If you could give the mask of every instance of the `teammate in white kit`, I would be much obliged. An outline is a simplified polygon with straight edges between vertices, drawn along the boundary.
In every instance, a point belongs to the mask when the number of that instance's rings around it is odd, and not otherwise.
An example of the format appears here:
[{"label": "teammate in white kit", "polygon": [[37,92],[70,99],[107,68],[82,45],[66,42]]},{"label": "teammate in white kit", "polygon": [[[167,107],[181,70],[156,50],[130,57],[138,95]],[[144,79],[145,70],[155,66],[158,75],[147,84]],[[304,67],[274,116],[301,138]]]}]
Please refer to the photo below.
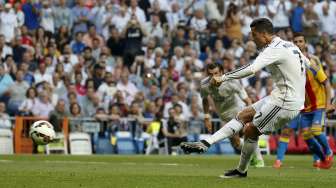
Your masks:
[{"label": "teammate in white kit", "polygon": [[253,39],[260,50],[260,53],[254,62],[218,77],[213,77],[210,83],[218,86],[223,82],[235,79],[238,79],[252,75],[264,68],[269,71],[272,79],[275,83],[275,89],[271,92],[270,96],[262,99],[252,105],[245,108],[237,114],[236,118],[230,121],[218,131],[210,137],[199,142],[187,142],[181,143],[181,147],[186,153],[195,152],[201,153],[206,151],[213,144],[223,139],[230,137],[244,128],[244,142],[241,153],[239,165],[236,169],[230,170],[221,175],[222,178],[247,177],[247,170],[250,159],[257,146],[258,137],[262,134],[267,134],[283,127],[291,120],[299,114],[300,110],[304,107],[305,91],[305,67],[309,62],[299,49],[292,43],[281,39],[273,34],[273,24],[266,18],[260,18],[254,20],[250,25]]},{"label": "teammate in white kit", "polygon": [[[252,104],[252,102],[244,88],[238,80],[231,80],[227,82],[224,82],[218,87],[210,84],[210,81],[213,76],[221,76],[223,73],[223,68],[221,64],[217,63],[212,63],[207,65],[207,72],[208,76],[201,81],[201,93],[203,105],[204,113],[205,113],[204,120],[205,125],[210,132],[212,129],[211,117],[209,107],[209,100],[213,100],[216,109],[223,124],[228,122],[235,117],[238,112],[242,110],[245,105],[248,106]],[[251,166],[260,167],[264,167],[264,162],[259,147],[254,154],[251,161]],[[230,137],[230,141],[233,147],[240,151],[242,146],[239,133],[238,133]]]}]

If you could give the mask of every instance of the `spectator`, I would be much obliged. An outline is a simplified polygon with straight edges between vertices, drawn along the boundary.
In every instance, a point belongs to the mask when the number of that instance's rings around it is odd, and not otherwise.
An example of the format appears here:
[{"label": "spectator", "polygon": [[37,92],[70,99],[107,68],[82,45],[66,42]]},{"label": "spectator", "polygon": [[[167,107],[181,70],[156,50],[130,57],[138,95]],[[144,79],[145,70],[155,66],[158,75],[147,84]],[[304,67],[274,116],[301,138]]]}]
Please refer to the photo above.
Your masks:
[{"label": "spectator", "polygon": [[43,1],[42,4],[43,6],[41,10],[41,25],[44,29],[45,31],[53,33],[55,32],[55,28],[54,19],[55,14],[53,10],[50,6],[48,1]]},{"label": "spectator", "polygon": [[135,56],[140,54],[141,50],[142,38],[147,35],[145,30],[135,16],[133,14],[130,19],[122,34],[125,39],[124,57],[124,64],[128,66],[129,67],[131,66],[134,60]]},{"label": "spectator", "polygon": [[204,32],[207,27],[208,22],[207,21],[204,15],[204,12],[200,9],[199,9],[194,12],[194,15],[190,22],[190,27],[194,29],[198,32]]},{"label": "spectator", "polygon": [[8,99],[8,91],[13,83],[14,83],[12,78],[9,74],[5,72],[4,65],[2,64],[0,64],[0,101],[7,101]]},{"label": "spectator", "polygon": [[304,9],[303,5],[304,5],[303,1],[298,1],[297,5],[296,6],[292,11],[291,22],[291,27],[294,32],[302,32],[303,30],[303,24],[302,22],[303,18],[302,18],[304,13]]},{"label": "spectator", "polygon": [[6,112],[6,106],[4,102],[0,102],[0,128],[4,128],[11,129],[12,127],[12,126],[9,115]]},{"label": "spectator", "polygon": [[15,2],[14,5],[14,14],[16,14],[17,22],[17,26],[19,30],[19,27],[23,26],[25,21],[25,16],[22,10],[21,9],[21,3],[19,2]]},{"label": "spectator", "polygon": [[27,25],[28,30],[35,30],[40,26],[39,19],[41,12],[40,13],[41,5],[42,4],[36,3],[34,5],[32,0],[27,0],[22,6],[22,10],[24,14],[25,21],[24,23],[26,27]]},{"label": "spectator", "polygon": [[70,105],[70,114],[69,119],[70,117],[69,126],[70,132],[82,132],[82,124],[83,120],[82,119],[81,108],[79,104],[78,103],[74,103]]},{"label": "spectator", "polygon": [[283,0],[279,0],[277,1],[273,1],[273,4],[269,3],[267,4],[270,16],[271,18],[272,16],[272,23],[274,23],[274,27],[276,31],[287,28],[290,26],[289,22],[289,18],[292,4],[288,1]]},{"label": "spectator", "polygon": [[174,93],[171,98],[172,98],[171,102],[169,102],[165,104],[163,114],[164,112],[164,117],[167,118],[169,117],[168,110],[173,107],[177,104],[179,104],[182,108],[182,112],[184,117],[188,117],[190,116],[190,112],[188,107],[184,102],[180,101],[179,96],[177,93]]},{"label": "spectator", "polygon": [[75,7],[73,7],[71,11],[72,15],[73,27],[73,32],[75,33],[80,32],[84,32],[84,33],[88,31],[89,14],[89,10],[86,6],[85,8],[85,1],[83,0],[78,0]]},{"label": "spectator", "polygon": [[167,123],[167,127],[165,127],[163,126],[161,130],[162,130],[164,136],[167,138],[168,142],[168,154],[172,154],[172,148],[173,146],[177,146],[182,142],[186,141],[187,139],[186,137],[181,134],[181,130],[180,129],[181,123],[177,116],[176,112],[174,108],[170,108],[169,111],[169,118]]},{"label": "spectator", "polygon": [[67,28],[71,28],[72,26],[71,14],[71,10],[67,7],[66,2],[66,0],[59,0],[59,2],[58,6],[55,6],[53,10],[54,15],[54,19],[55,29],[59,29],[62,26]]},{"label": "spectator", "polygon": [[160,41],[161,41],[163,37],[163,30],[161,26],[159,15],[155,14],[152,14],[151,16],[151,20],[148,24],[147,22],[147,27],[148,37],[153,38],[157,38],[159,42]]},{"label": "spectator", "polygon": [[[39,82],[45,81],[51,84],[52,84],[52,76],[46,72],[46,64],[43,62],[39,64],[39,66],[38,71],[37,69],[34,75],[34,79],[36,83],[41,83]],[[58,70],[56,65],[56,67],[56,73]]]},{"label": "spectator", "polygon": [[144,24],[146,21],[146,17],[144,11],[139,7],[138,6],[138,1],[136,0],[130,0],[130,7],[128,8],[128,12],[132,17],[134,16],[136,17],[132,18],[138,20],[139,24]]},{"label": "spectator", "polygon": [[117,91],[117,87],[116,86],[115,81],[112,74],[108,72],[108,73],[105,74],[105,82],[99,86],[98,91],[97,90],[98,95],[104,104],[108,104],[113,98],[113,97]]},{"label": "spectator", "polygon": [[313,7],[313,3],[308,3],[305,7],[303,18],[303,32],[305,36],[306,40],[311,42],[312,40],[317,38],[319,30],[319,27],[318,27],[320,23],[318,15],[314,11]]},{"label": "spectator", "polygon": [[37,92],[35,88],[33,87],[31,87],[27,89],[25,96],[26,97],[24,101],[20,104],[19,108],[18,108],[20,116],[21,115],[33,115],[32,113],[33,107],[37,101]]},{"label": "spectator", "polygon": [[12,6],[10,3],[6,3],[4,7],[4,11],[1,12],[0,17],[0,34],[4,35],[5,39],[6,42],[10,42],[14,39],[15,35],[16,32],[17,34],[18,20],[17,16],[12,10]]},{"label": "spectator", "polygon": [[98,43],[101,48],[104,44],[104,41],[102,37],[98,34],[97,35],[96,26],[94,25],[90,25],[88,29],[88,33],[84,34],[83,39],[83,43],[84,41],[85,46],[87,46],[91,48],[93,47],[93,42],[96,38],[97,39],[99,43]]},{"label": "spectator", "polygon": [[29,88],[29,84],[23,80],[23,71],[19,70],[17,70],[15,78],[16,78],[15,82],[11,85],[8,91],[9,93],[10,98],[8,104],[8,106],[9,114],[13,115],[17,115],[19,108],[19,107],[23,102],[25,99],[25,94],[28,88]]},{"label": "spectator", "polygon": [[42,91],[38,99],[34,104],[32,108],[32,112],[34,116],[44,117],[48,117],[50,112],[53,110],[54,110],[54,106],[52,104],[47,92],[46,91]]},{"label": "spectator", "polygon": [[2,34],[0,34],[0,44],[1,58],[3,58],[3,59],[8,55],[12,55],[13,53],[13,51],[11,47],[6,44],[5,36]]},{"label": "spectator", "polygon": [[121,91],[125,99],[127,104],[131,104],[138,90],[134,83],[133,83],[128,80],[129,74],[127,71],[123,71],[122,76],[121,74],[121,79],[117,84],[117,89]]},{"label": "spectator", "polygon": [[230,4],[228,9],[226,17],[224,21],[224,23],[225,29],[229,39],[231,40],[236,39],[240,41],[241,41],[243,36],[242,37],[241,26],[242,28],[241,24],[239,10],[237,6],[233,4]]},{"label": "spectator", "polygon": [[54,126],[54,130],[57,132],[61,132],[63,128],[62,127],[63,123],[63,119],[68,116],[65,110],[65,101],[63,99],[59,99],[61,100],[58,100],[57,104],[54,110],[50,112],[49,117],[49,122]]}]

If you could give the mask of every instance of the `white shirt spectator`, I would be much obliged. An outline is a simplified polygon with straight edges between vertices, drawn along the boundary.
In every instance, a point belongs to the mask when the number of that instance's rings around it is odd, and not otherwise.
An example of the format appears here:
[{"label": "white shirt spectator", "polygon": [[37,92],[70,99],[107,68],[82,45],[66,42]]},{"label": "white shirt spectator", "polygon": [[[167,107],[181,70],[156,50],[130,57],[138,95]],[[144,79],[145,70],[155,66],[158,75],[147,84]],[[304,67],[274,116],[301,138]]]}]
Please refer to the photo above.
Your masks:
[{"label": "white shirt spectator", "polygon": [[275,0],[272,5],[269,6],[270,11],[274,14],[275,14],[272,20],[274,27],[279,28],[288,27],[290,26],[289,19],[289,12],[291,9],[291,3],[288,1],[283,1],[283,3],[280,2],[283,0]]},{"label": "white shirt spectator", "polygon": [[43,8],[41,12],[42,16],[41,14],[41,26],[47,31],[49,31],[53,33],[55,32],[55,28],[54,19],[53,10],[49,7],[47,8]]},{"label": "white shirt spectator", "polygon": [[128,9],[128,14],[130,15],[135,14],[136,17],[141,24],[147,23],[146,22],[146,17],[144,12],[141,8],[137,7],[136,8],[135,10],[131,8]]},{"label": "white shirt spectator", "polygon": [[147,36],[151,38],[152,37],[156,37],[160,39],[164,38],[163,37],[163,30],[160,23],[157,23],[155,26],[152,22],[148,22],[147,24],[147,28],[146,26],[149,35]]},{"label": "white shirt spectator", "polygon": [[220,13],[220,12],[216,3],[214,0],[208,0],[206,3],[204,9],[205,7],[205,13],[208,20],[214,19],[220,22],[222,22],[224,19],[224,15]]},{"label": "white shirt spectator", "polygon": [[117,29],[120,34],[124,29],[130,19],[130,15],[129,13],[125,13],[124,15],[119,14],[112,17],[112,23]]},{"label": "white shirt spectator", "polygon": [[6,45],[4,45],[2,50],[1,57],[4,58],[8,55],[12,55],[13,53],[13,52],[12,48]]},{"label": "white shirt spectator", "polygon": [[5,37],[5,41],[8,42],[9,42],[14,38],[15,34],[15,30],[18,25],[17,18],[17,16],[12,12],[14,11],[7,11],[9,12],[3,11],[0,15],[0,24],[1,22],[0,29],[0,33],[4,35]]},{"label": "white shirt spectator", "polygon": [[165,11],[169,11],[169,6],[170,8],[169,3],[168,1],[172,1],[170,0],[149,0],[149,1],[151,5],[151,7],[153,7],[153,3],[156,1],[158,2],[160,6],[160,10]]},{"label": "white shirt spectator", "polygon": [[97,93],[99,97],[103,103],[103,104],[107,104],[108,105],[111,100],[112,100],[114,96],[117,91],[117,88],[115,84],[108,85],[105,81],[105,83],[101,84],[98,89],[97,92]]},{"label": "white shirt spectator", "polygon": [[117,85],[117,90],[120,90],[123,94],[123,95],[126,100],[127,104],[129,104],[130,105],[133,100],[135,95],[138,91],[137,87],[131,82],[129,81],[128,80],[127,84],[125,84],[120,81],[119,81]]},{"label": "white shirt spectator", "polygon": [[328,4],[325,2],[321,3],[319,3],[314,7],[321,23],[321,31],[324,32],[328,33],[330,35],[335,35],[336,33],[336,3],[332,3]]},{"label": "white shirt spectator", "polygon": [[39,99],[38,99],[35,104],[34,103],[33,109],[32,111],[35,116],[46,117],[48,117],[50,112],[54,110],[54,107],[50,102],[46,102],[46,103]]},{"label": "white shirt spectator", "polygon": [[0,128],[11,128],[12,125],[9,118],[9,115],[5,113],[0,113]]},{"label": "white shirt spectator", "polygon": [[46,81],[51,84],[52,84],[52,76],[46,72],[45,73],[41,73],[41,72],[37,70],[34,75],[35,83],[40,83],[38,82]]},{"label": "white shirt spectator", "polygon": [[17,18],[17,23],[18,27],[19,27],[23,26],[25,17],[23,12],[20,10],[19,10],[15,13]]},{"label": "white shirt spectator", "polygon": [[167,20],[169,27],[170,30],[174,30],[176,26],[177,26],[180,21],[185,20],[185,16],[183,11],[181,8],[180,10],[178,6],[175,2],[173,5],[172,3],[172,10],[171,12],[167,12],[166,15]]},{"label": "white shirt spectator", "polygon": [[191,24],[190,22],[191,27],[195,29],[195,30],[200,32],[204,31],[207,27],[207,20],[205,18],[201,19],[199,19],[195,17],[194,16],[191,20]]}]

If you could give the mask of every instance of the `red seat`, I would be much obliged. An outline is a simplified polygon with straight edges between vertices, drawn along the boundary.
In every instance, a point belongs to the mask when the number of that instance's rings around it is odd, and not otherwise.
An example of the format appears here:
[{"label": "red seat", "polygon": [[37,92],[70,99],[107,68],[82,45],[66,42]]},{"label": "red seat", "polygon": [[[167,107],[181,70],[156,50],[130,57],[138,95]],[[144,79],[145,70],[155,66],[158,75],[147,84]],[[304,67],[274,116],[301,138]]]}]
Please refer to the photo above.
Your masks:
[{"label": "red seat", "polygon": [[300,150],[299,154],[300,153],[308,153],[310,152],[308,147],[304,139],[303,138],[302,134],[300,133],[298,136],[297,140],[298,140],[297,144],[298,150]]},{"label": "red seat", "polygon": [[277,151],[278,141],[278,136],[272,135],[270,135],[269,140],[269,144],[271,153],[275,152]]},{"label": "red seat", "polygon": [[336,154],[336,145],[335,138],[331,135],[329,135],[328,138],[328,142],[330,147],[334,154]]},{"label": "red seat", "polygon": [[295,136],[293,132],[290,137],[290,139],[288,145],[287,153],[300,153],[300,151],[298,147],[297,146]]}]

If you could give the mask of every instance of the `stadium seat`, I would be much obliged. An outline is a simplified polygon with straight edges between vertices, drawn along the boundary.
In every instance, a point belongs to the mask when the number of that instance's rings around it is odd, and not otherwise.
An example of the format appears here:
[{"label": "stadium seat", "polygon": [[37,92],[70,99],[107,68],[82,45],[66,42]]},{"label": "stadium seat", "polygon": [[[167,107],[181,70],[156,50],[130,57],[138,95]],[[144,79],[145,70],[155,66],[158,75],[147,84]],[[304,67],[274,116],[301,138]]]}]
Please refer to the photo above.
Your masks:
[{"label": "stadium seat", "polygon": [[297,139],[297,147],[299,151],[299,153],[303,154],[304,153],[309,153],[309,149],[304,139],[303,138],[302,134],[300,134],[302,133],[298,134]]},{"label": "stadium seat", "polygon": [[296,134],[292,133],[289,140],[288,146],[287,153],[299,153],[299,151],[297,147],[295,135]]},{"label": "stadium seat", "polygon": [[70,152],[71,154],[80,155],[88,155],[92,154],[92,150],[91,141],[90,135],[86,133],[75,132],[69,134]]},{"label": "stadium seat", "polygon": [[135,141],[136,151],[138,154],[142,154],[144,153],[144,149],[145,141],[143,138],[136,138]]},{"label": "stadium seat", "polygon": [[13,134],[11,130],[9,129],[4,128],[0,128],[0,154],[13,154],[14,151],[13,146]]},{"label": "stadium seat", "polygon": [[116,133],[116,141],[117,153],[120,154],[136,154],[136,147],[133,139],[130,132],[124,131],[120,131]]},{"label": "stadium seat", "polygon": [[111,145],[111,140],[110,136],[108,132],[105,132],[103,136],[98,137],[97,142],[96,149],[96,153],[99,154],[113,154],[114,152],[114,148],[112,144]]},{"label": "stadium seat", "polygon": [[274,135],[270,135],[269,140],[270,151],[271,153],[275,153],[277,150],[278,140],[278,136]]},{"label": "stadium seat", "polygon": [[68,151],[66,139],[64,139],[64,134],[59,132],[60,133],[56,133],[56,135],[55,142],[54,142],[47,144],[45,148],[46,154],[68,154]]},{"label": "stadium seat", "polygon": [[235,154],[235,151],[231,144],[230,140],[229,139],[225,139],[223,140],[218,143],[219,153],[222,154]]},{"label": "stadium seat", "polygon": [[331,135],[329,135],[328,138],[328,142],[330,146],[330,147],[335,155],[336,153],[336,145],[335,138]]}]

